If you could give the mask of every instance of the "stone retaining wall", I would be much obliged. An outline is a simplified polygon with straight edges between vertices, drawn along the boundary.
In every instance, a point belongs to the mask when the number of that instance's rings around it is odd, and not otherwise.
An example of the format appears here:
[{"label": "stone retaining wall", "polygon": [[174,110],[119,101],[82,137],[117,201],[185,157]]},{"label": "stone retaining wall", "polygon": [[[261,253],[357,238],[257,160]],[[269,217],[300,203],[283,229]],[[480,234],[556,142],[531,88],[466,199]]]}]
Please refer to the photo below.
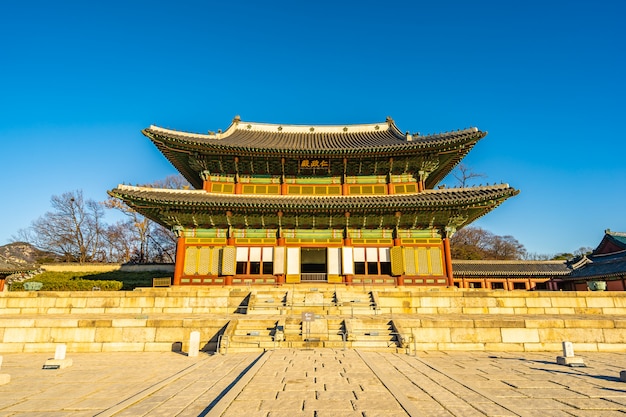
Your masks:
[{"label": "stone retaining wall", "polygon": [[[322,311],[319,320],[342,319],[359,316],[364,324],[373,319],[388,319],[414,350],[560,351],[562,341],[572,341],[577,351],[626,351],[626,293],[619,292],[518,292],[462,290],[430,291],[408,291],[401,289],[376,289],[376,309],[368,310],[334,306]],[[262,320],[265,316],[269,321],[292,316],[300,321],[300,312],[291,311],[289,306],[277,307],[266,314],[246,315],[247,304],[256,288],[182,288],[174,287],[125,292],[0,292],[0,352],[54,352],[56,344],[65,343],[69,352],[134,351],[170,351],[175,343],[187,344],[191,331],[201,331],[201,344],[213,351],[217,345],[217,339],[230,321]],[[276,291],[276,298],[285,293],[285,288],[267,287],[262,291]],[[349,288],[351,294],[361,291],[365,294],[371,293],[368,289]],[[315,291],[331,291],[320,288]]]}]

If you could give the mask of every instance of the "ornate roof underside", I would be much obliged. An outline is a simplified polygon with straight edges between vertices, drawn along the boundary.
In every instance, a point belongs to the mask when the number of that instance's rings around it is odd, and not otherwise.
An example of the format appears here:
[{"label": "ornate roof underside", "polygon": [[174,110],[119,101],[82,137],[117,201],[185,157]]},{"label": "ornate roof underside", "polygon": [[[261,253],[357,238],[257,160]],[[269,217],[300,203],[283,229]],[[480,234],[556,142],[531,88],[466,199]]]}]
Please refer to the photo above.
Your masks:
[{"label": "ornate roof underside", "polygon": [[280,226],[288,228],[338,228],[346,226],[366,228],[387,228],[426,229],[453,226],[459,228],[482,216],[519,192],[506,184],[471,188],[428,190],[414,194],[355,196],[318,196],[312,197],[284,195],[241,195],[208,193],[201,190],[169,190],[119,185],[116,189],[109,191],[110,195],[121,199],[132,208],[147,217],[167,227],[180,226],[191,228],[223,228],[229,225],[239,228],[270,228]]},{"label": "ornate roof underside", "polygon": [[[286,173],[295,175],[299,158],[322,158],[330,161],[328,175],[340,175],[347,170],[349,175],[375,175],[424,171],[431,173],[426,180],[426,188],[432,188],[443,179],[486,133],[474,128],[424,136],[417,134],[401,133],[390,117],[383,123],[371,124],[327,126],[283,125],[245,122],[236,117],[226,132],[204,134],[190,133],[151,126],[142,131],[195,188],[202,188],[199,172],[206,170],[212,173],[234,173],[237,168],[234,163],[235,156],[240,159],[239,165],[244,167],[256,165],[261,169],[267,168],[270,172],[256,172],[276,175],[282,173],[281,159],[286,158]],[[344,167],[343,157],[348,158],[348,167]],[[389,157],[394,159],[393,166],[389,166]],[[371,163],[363,166],[364,159]]]},{"label": "ornate roof underside", "polygon": [[518,276],[529,277],[527,276],[549,278],[555,276],[566,276],[570,274],[571,270],[567,265],[566,261],[530,261],[508,260],[453,260],[453,269],[456,276],[480,277],[485,276],[494,276],[511,277]]}]

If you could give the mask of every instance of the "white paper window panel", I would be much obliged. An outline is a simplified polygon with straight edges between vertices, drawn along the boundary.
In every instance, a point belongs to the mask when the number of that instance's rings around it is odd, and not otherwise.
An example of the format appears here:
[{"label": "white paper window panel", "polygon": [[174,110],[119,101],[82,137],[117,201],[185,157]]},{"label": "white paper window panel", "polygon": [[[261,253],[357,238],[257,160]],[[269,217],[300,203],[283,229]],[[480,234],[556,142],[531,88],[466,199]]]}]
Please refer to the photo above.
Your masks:
[{"label": "white paper window panel", "polygon": [[380,262],[391,262],[390,249],[391,248],[379,248],[379,258]]},{"label": "white paper window panel", "polygon": [[250,250],[250,258],[249,256],[250,261],[255,262],[259,262],[261,261],[262,249],[261,247],[251,247]]},{"label": "white paper window panel", "polygon": [[236,250],[236,261],[239,262],[247,262],[248,260],[248,248],[246,247],[237,247]]},{"label": "white paper window panel", "polygon": [[300,274],[300,248],[296,248],[289,247],[287,250],[287,274],[290,275]]},{"label": "white paper window panel", "polygon": [[343,274],[348,275],[354,274],[354,263],[353,252],[351,247],[342,247],[342,266]]},{"label": "white paper window panel", "polygon": [[272,262],[273,260],[273,247],[263,247],[262,250],[262,260],[265,262]]},{"label": "white paper window panel", "polygon": [[274,252],[273,267],[273,275],[285,274],[285,257],[286,247],[276,247]]},{"label": "white paper window panel", "polygon": [[378,248],[366,248],[366,260],[369,262],[377,262],[378,260]]},{"label": "white paper window panel", "polygon": [[334,274],[338,275],[341,274],[341,248],[328,248],[327,271],[330,274]]},{"label": "white paper window panel", "polygon": [[353,248],[353,258],[354,262],[365,262],[365,248],[358,247],[354,247],[356,248]]}]

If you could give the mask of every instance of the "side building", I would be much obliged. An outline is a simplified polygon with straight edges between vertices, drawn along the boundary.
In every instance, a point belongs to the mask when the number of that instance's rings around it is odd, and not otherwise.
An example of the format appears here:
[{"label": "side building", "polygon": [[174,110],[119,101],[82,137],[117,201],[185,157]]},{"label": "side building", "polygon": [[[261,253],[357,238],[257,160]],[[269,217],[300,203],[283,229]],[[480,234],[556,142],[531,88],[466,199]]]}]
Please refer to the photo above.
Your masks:
[{"label": "side building", "polygon": [[449,240],[456,230],[469,224],[520,192],[507,184],[450,189],[437,185],[487,133],[474,128],[433,135],[402,133],[390,118],[380,123],[336,126],[318,125],[305,126],[244,122],[237,116],[227,130],[203,134],[189,133],[152,126],[142,131],[195,189],[191,190],[172,190],[121,185],[109,192],[143,215],[173,230],[178,237],[174,285],[231,285],[300,283],[305,282],[439,286],[454,286]]},{"label": "side building", "polygon": [[572,273],[560,279],[553,279],[552,285],[562,290],[584,291],[588,289],[595,290],[626,291],[626,233],[616,232],[607,229],[601,241],[593,252],[571,262]]}]

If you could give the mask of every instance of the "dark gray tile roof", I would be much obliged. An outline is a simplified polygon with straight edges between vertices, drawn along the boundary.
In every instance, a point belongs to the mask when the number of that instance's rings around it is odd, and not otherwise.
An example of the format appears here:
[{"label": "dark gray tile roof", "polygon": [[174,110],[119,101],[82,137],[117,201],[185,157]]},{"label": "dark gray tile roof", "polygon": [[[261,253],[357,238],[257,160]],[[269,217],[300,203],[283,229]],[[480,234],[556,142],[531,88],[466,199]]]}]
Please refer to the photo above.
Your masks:
[{"label": "dark gray tile roof", "polygon": [[204,206],[230,208],[255,208],[259,207],[275,210],[286,208],[296,209],[300,208],[305,209],[313,206],[317,209],[344,209],[352,207],[370,209],[400,209],[404,207],[445,207],[476,204],[503,199],[516,195],[519,191],[506,184],[491,186],[429,190],[413,194],[378,195],[320,196],[224,194],[209,193],[202,190],[173,190],[121,185],[109,192],[113,196],[126,200],[132,199],[137,200],[158,202],[183,206],[193,206],[199,208]]},{"label": "dark gray tile roof", "polygon": [[575,280],[584,279],[596,279],[609,278],[626,277],[626,250],[606,255],[589,255],[582,262],[578,262],[569,279]]},{"label": "dark gray tile roof", "polygon": [[235,120],[225,132],[204,134],[190,133],[153,126],[143,130],[144,134],[154,140],[160,141],[167,140],[190,146],[200,146],[204,149],[210,148],[237,151],[257,152],[270,150],[289,153],[314,152],[318,154],[347,153],[354,153],[366,151],[379,151],[429,149],[436,149],[446,145],[461,142],[475,142],[487,134],[474,128],[428,135],[412,134],[403,134],[389,118],[386,122],[371,124],[326,126],[322,125],[286,125],[244,122]]},{"label": "dark gray tile roof", "polygon": [[552,277],[553,276],[566,276],[572,271],[567,265],[566,261],[538,261],[516,260],[453,260],[453,272],[455,276],[520,276]]}]

